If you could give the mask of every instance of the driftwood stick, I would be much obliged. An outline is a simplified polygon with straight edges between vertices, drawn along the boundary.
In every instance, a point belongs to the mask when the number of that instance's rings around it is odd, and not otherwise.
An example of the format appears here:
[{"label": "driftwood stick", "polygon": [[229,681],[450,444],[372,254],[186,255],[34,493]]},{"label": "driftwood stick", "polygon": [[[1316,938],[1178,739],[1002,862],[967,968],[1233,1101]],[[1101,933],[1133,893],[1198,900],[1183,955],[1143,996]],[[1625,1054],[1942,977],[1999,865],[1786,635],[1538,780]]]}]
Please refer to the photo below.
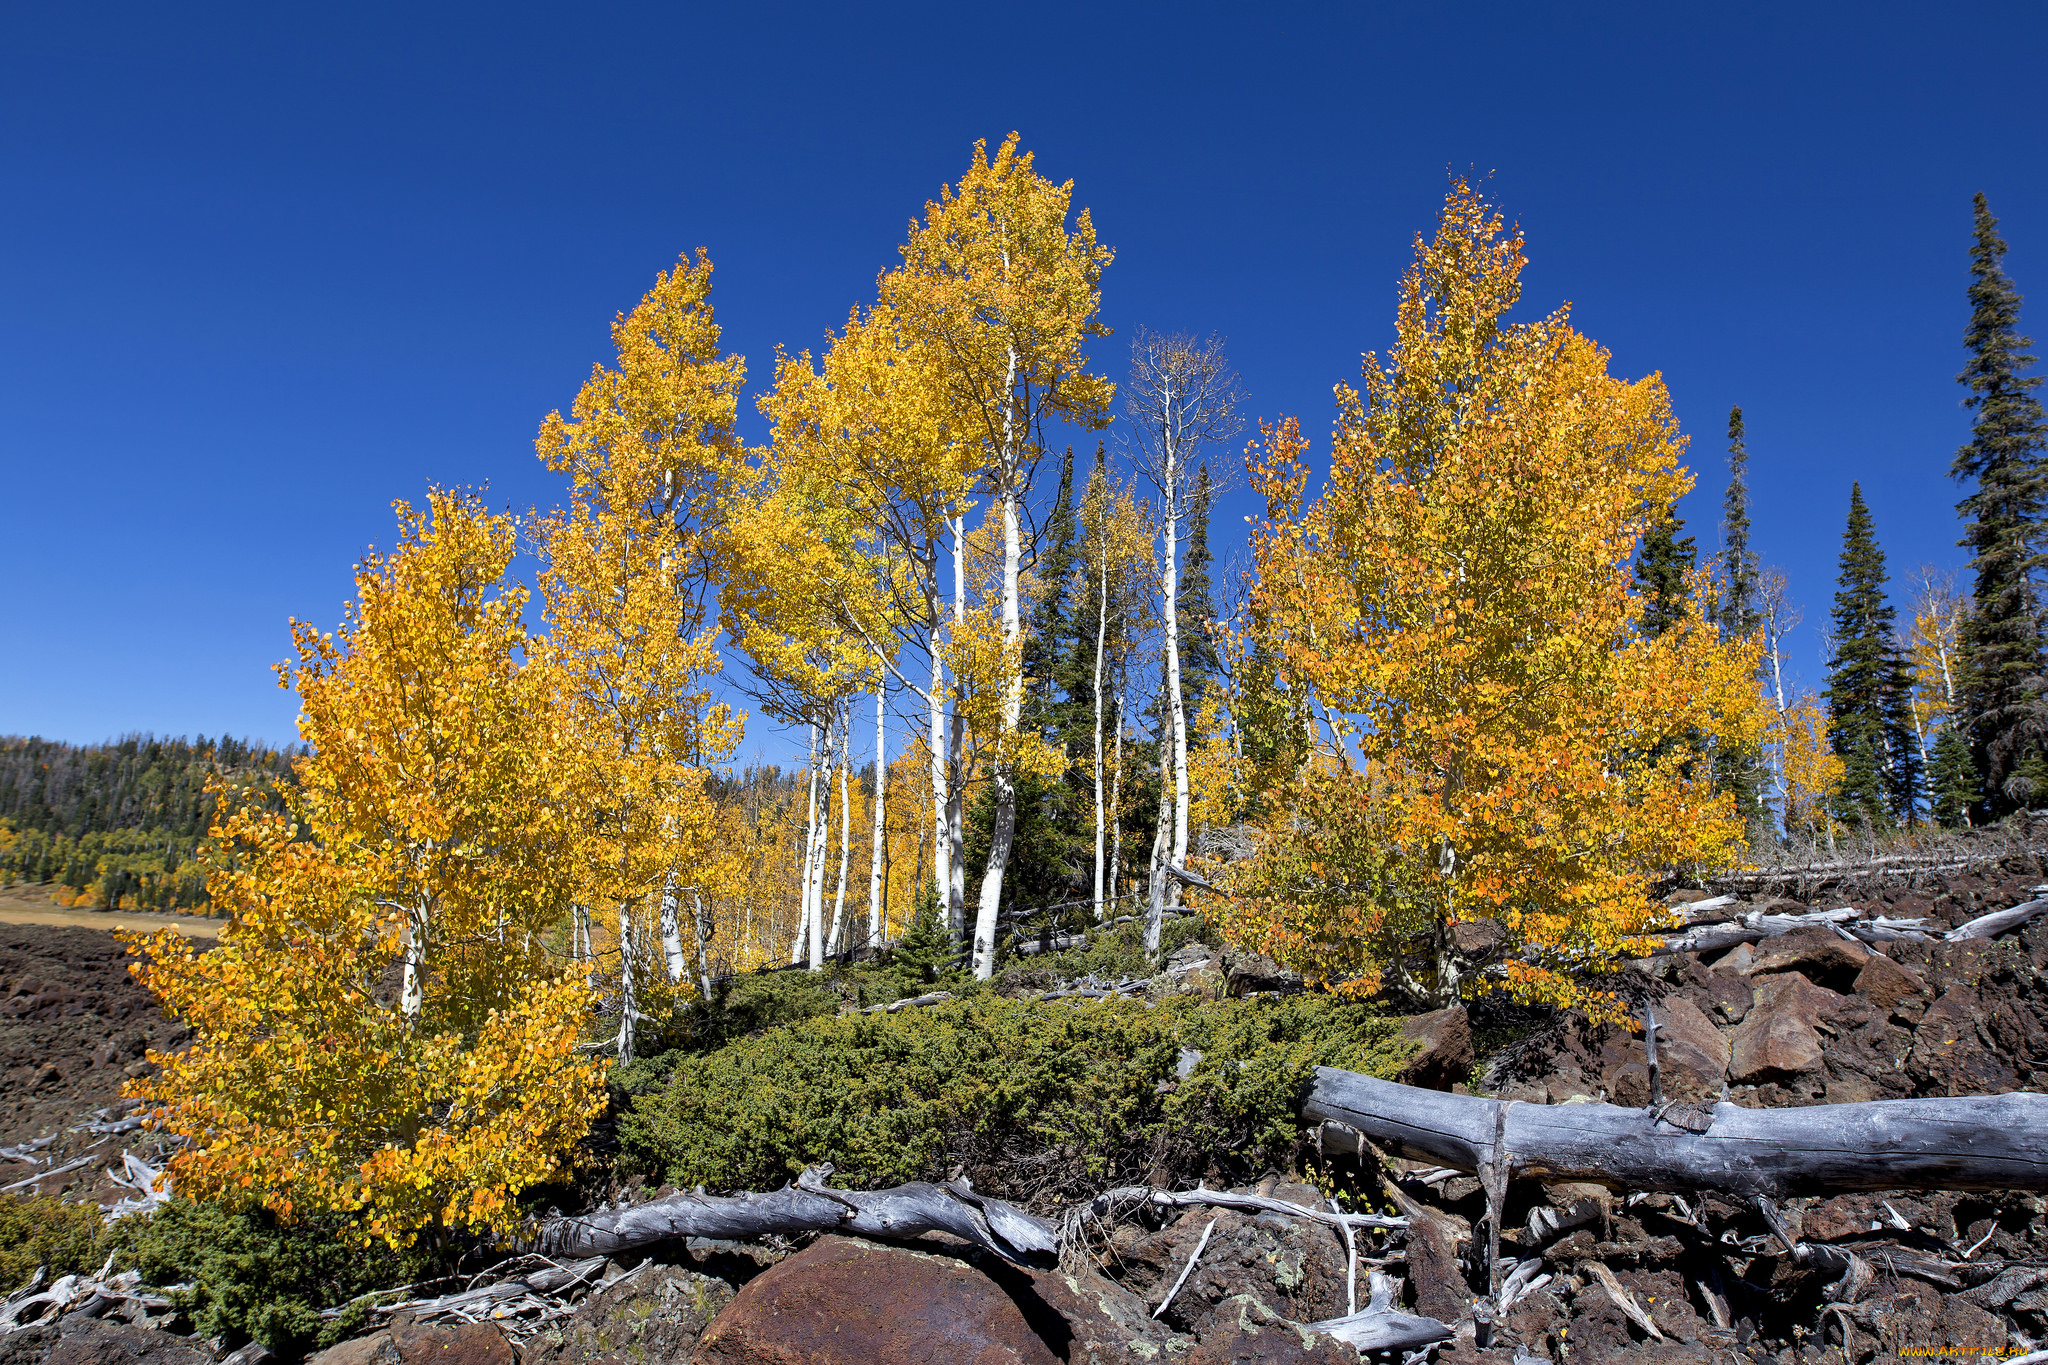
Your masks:
[{"label": "driftwood stick", "polygon": [[1410,1314],[1394,1309],[1391,1304],[1393,1283],[1375,1270],[1370,1276],[1371,1298],[1367,1309],[1338,1318],[1307,1324],[1309,1330],[1327,1334],[1363,1352],[1415,1348],[1446,1339],[1453,1335],[1452,1329],[1436,1319]]},{"label": "driftwood stick", "polygon": [[1006,1203],[978,1195],[959,1181],[944,1187],[920,1182],[869,1192],[825,1188],[823,1182],[833,1169],[828,1164],[805,1171],[796,1186],[773,1192],[720,1197],[684,1193],[635,1206],[555,1220],[542,1228],[538,1250],[560,1259],[603,1255],[688,1237],[744,1239],[774,1234],[835,1231],[884,1240],[906,1240],[934,1230],[953,1234],[1017,1264],[1048,1267],[1055,1262],[1060,1243],[1055,1229]]},{"label": "driftwood stick", "polygon": [[1205,1227],[1194,1249],[1181,1273],[1151,1316],[1155,1320],[1161,1318],[1192,1274],[1197,1265],[1218,1220],[1213,1217]]},{"label": "driftwood stick", "polygon": [[[1598,1104],[1548,1106],[1443,1093],[1318,1067],[1302,1112],[1306,1120],[1346,1126],[1407,1156],[1477,1173],[1503,1147],[1512,1173],[1552,1181],[1584,1181],[1632,1191],[1714,1190],[1740,1196],[1775,1196],[1887,1189],[2048,1190],[2048,1095],[2015,1092],[1993,1096],[1893,1100],[1782,1109],[1747,1109],[1725,1102],[1713,1106],[1708,1130],[1695,1133],[1643,1110]],[[1343,1128],[1333,1127],[1323,1141],[1343,1151]]]},{"label": "driftwood stick", "polygon": [[1104,1216],[1120,1205],[1127,1207],[1136,1202],[1149,1202],[1161,1207],[1186,1206],[1226,1207],[1232,1209],[1270,1212],[1305,1218],[1335,1227],[1406,1229],[1410,1220],[1404,1216],[1332,1212],[1263,1196],[1209,1190],[1200,1185],[1192,1191],[1162,1191],[1143,1186],[1118,1187],[1096,1196],[1089,1206],[1090,1213],[1097,1217]]}]

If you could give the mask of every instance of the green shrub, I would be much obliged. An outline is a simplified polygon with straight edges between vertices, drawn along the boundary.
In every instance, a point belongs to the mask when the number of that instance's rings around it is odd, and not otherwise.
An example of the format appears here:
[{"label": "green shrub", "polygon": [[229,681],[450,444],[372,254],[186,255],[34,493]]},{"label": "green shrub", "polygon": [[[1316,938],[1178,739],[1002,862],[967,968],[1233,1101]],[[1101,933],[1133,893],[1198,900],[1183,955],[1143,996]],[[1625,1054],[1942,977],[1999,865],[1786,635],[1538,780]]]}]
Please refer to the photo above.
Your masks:
[{"label": "green shrub", "polygon": [[[1324,996],[1205,1004],[1181,996],[1148,1009],[1137,1001],[1037,1002],[981,994],[926,1009],[813,1018],[676,1061],[665,1088],[637,1099],[619,1127],[625,1164],[682,1186],[760,1190],[778,1186],[807,1165],[830,1160],[850,1184],[873,1186],[942,1177],[959,1164],[983,1191],[1022,1202],[1053,1203],[1126,1180],[1255,1173],[1292,1155],[1298,1098],[1312,1065],[1327,1064],[1389,1076],[1413,1049],[1397,1039],[1398,1022]],[[1185,1047],[1204,1054],[1184,1081],[1176,1070]]]},{"label": "green shrub", "polygon": [[41,1266],[52,1280],[65,1274],[96,1271],[107,1255],[107,1239],[100,1208],[92,1204],[66,1202],[54,1196],[0,1196],[0,1296],[20,1286]]},{"label": "green shrub", "polygon": [[126,1219],[111,1230],[125,1244],[120,1264],[141,1270],[146,1281],[156,1285],[193,1284],[176,1299],[202,1337],[221,1336],[234,1343],[249,1337],[284,1355],[330,1344],[359,1330],[369,1318],[369,1302],[356,1303],[337,1319],[322,1321],[319,1310],[346,1304],[368,1292],[429,1278],[446,1269],[431,1250],[418,1249],[400,1255],[378,1241],[364,1247],[345,1235],[337,1219],[309,1218],[285,1228],[265,1211],[235,1212],[216,1204],[172,1199],[147,1219]]}]

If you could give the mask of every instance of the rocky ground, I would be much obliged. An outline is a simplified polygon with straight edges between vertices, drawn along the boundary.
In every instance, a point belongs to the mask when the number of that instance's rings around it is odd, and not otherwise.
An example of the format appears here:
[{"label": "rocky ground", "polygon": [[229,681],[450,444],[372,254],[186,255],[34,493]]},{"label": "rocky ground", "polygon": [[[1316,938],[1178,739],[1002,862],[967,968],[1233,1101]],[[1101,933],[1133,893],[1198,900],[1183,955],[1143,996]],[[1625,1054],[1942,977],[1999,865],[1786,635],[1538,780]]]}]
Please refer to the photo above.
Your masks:
[{"label": "rocky ground", "polygon": [[[744,1245],[696,1241],[606,1265],[549,1320],[460,1323],[399,1312],[385,1328],[324,1352],[318,1365],[655,1365],[796,1365],[800,1362],[1350,1362],[1359,1353],[1309,1326],[1365,1302],[1373,1263],[1398,1280],[1397,1302],[1456,1333],[1409,1362],[1847,1362],[2015,1357],[2048,1342],[2048,1208],[2037,1195],[1883,1192],[1785,1201],[1782,1216],[1792,1240],[1851,1250],[1873,1273],[1855,1285],[1800,1265],[1754,1206],[1723,1199],[1519,1183],[1511,1190],[1500,1245],[1504,1273],[1521,1292],[1486,1323],[1484,1195],[1474,1177],[1394,1159],[1271,1173],[1255,1192],[1309,1209],[1341,1183],[1360,1206],[1406,1213],[1407,1233],[1361,1240],[1355,1284],[1341,1234],[1308,1216],[1211,1208],[1149,1209],[1090,1226],[1086,1249],[1060,1270],[1024,1270],[935,1235],[894,1247],[842,1236]],[[1763,1107],[2043,1089],[2048,1080],[2048,917],[1994,940],[1862,942],[1820,925],[1714,951],[1677,953],[1638,964],[1618,980],[1631,1005],[1657,1011],[1665,1097]],[[61,1134],[59,1152],[110,1153],[125,1139],[72,1131],[109,1101],[142,1046],[171,1042],[175,1034],[120,972],[112,940],[81,930],[0,930],[1,1139]],[[1539,1103],[1647,1103],[1649,1080],[1640,1034],[1518,1012],[1454,1010],[1416,1019],[1412,1082]],[[1797,903],[1755,886],[1723,916],[1853,906],[1938,930],[2033,897],[2045,870],[2031,853],[1989,867],[1805,885]],[[0,1339],[0,1365],[161,1359],[165,1365],[208,1365],[218,1348],[150,1326],[75,1313]],[[1174,982],[1215,991],[1286,987],[1271,968],[1193,947],[1176,954]],[[46,1184],[88,1194],[91,1169]]]}]

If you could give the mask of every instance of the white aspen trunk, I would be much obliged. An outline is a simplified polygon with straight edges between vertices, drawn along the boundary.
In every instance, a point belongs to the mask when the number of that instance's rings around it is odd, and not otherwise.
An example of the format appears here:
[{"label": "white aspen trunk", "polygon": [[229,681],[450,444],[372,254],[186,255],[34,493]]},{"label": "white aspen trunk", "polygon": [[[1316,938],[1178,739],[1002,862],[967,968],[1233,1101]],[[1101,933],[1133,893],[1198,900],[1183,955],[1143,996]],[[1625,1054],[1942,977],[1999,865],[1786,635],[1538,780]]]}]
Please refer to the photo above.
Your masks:
[{"label": "white aspen trunk", "polygon": [[1171,879],[1164,870],[1170,849],[1172,821],[1170,782],[1170,758],[1162,746],[1160,773],[1162,788],[1150,865],[1149,894],[1144,941],[1145,951],[1149,954],[1159,953],[1164,912],[1169,893],[1167,889]]},{"label": "white aspen trunk", "polygon": [[[981,885],[974,942],[974,972],[977,979],[990,979],[995,961],[997,918],[1005,869],[1014,836],[1017,792],[1008,759],[1000,759],[994,766],[993,779],[996,785],[996,810],[989,857]],[[1021,634],[1021,617],[1019,583],[1021,563],[1021,529],[1015,488],[1007,488],[1001,499],[1001,512],[1004,543],[1002,621],[1006,651],[1014,656]],[[1016,735],[1021,718],[1023,680],[1020,673],[1004,680],[1003,725],[1005,741]]]},{"label": "white aspen trunk", "polygon": [[[1162,615],[1166,662],[1167,708],[1171,728],[1170,775],[1172,806],[1171,863],[1177,867],[1185,867],[1189,830],[1189,780],[1187,756],[1187,730],[1180,664],[1177,603],[1178,451],[1172,418],[1169,414],[1165,448],[1164,511],[1165,551],[1163,569]],[[1172,903],[1178,904],[1181,887],[1174,879],[1166,892]]]},{"label": "white aspen trunk", "polygon": [[672,869],[666,874],[661,898],[659,929],[669,981],[673,984],[683,981],[688,966],[680,937],[676,873]]},{"label": "white aspen trunk", "polygon": [[871,856],[868,919],[868,947],[879,947],[883,937],[882,909],[883,889],[883,851],[885,840],[885,799],[887,766],[885,697],[883,685],[878,683],[876,694],[876,762],[873,798]]},{"label": "white aspen trunk", "polygon": [[930,645],[932,677],[928,698],[930,776],[932,792],[932,865],[935,886],[942,898],[951,878],[950,842],[947,833],[947,819],[950,802],[950,767],[947,757],[946,724],[940,619],[935,610]]},{"label": "white aspen trunk", "polygon": [[1114,720],[1114,763],[1109,806],[1112,844],[1109,873],[1109,903],[1114,906],[1118,901],[1120,882],[1122,830],[1120,816],[1120,791],[1123,772],[1123,727],[1124,697],[1120,684],[1116,700],[1116,714]]},{"label": "white aspen trunk", "polygon": [[582,965],[586,990],[594,990],[593,959],[588,930],[588,912],[586,907],[576,903],[572,908],[572,959]]},{"label": "white aspen trunk", "polygon": [[[946,825],[950,876],[946,887],[948,922],[956,942],[965,932],[964,855],[964,717],[956,700],[951,719],[949,751],[949,789]],[[965,597],[964,536],[964,515],[953,519],[954,561],[954,638],[964,626]]]},{"label": "white aspen trunk", "polygon": [[408,905],[403,947],[404,966],[401,993],[401,1011],[408,1029],[417,1023],[423,1008],[424,981],[431,913],[428,898],[422,893]]},{"label": "white aspen trunk", "polygon": [[701,892],[692,890],[696,924],[696,963],[700,1000],[708,1005],[712,998],[712,983],[709,970],[708,953],[710,943],[714,935],[715,924]]},{"label": "white aspen trunk", "polygon": [[840,726],[840,817],[839,864],[834,913],[827,952],[835,956],[843,950],[844,913],[850,862],[850,793],[851,759],[850,749],[851,717],[850,702],[843,705]]},{"label": "white aspen trunk", "polygon": [[819,971],[824,967],[825,936],[822,910],[830,825],[829,810],[833,764],[831,727],[829,721],[819,753],[819,766],[826,807],[819,812],[812,841],[813,850],[809,868],[810,879],[809,910],[806,925],[808,949],[807,964],[810,970]]},{"label": "white aspen trunk", "polygon": [[1093,763],[1095,822],[1093,896],[1095,916],[1098,921],[1104,919],[1106,813],[1104,803],[1103,702],[1102,691],[1106,641],[1109,559],[1109,501],[1105,497],[1101,530],[1102,550],[1099,570],[1098,621],[1093,673],[1093,708],[1094,712]]},{"label": "white aspen trunk", "polygon": [[818,778],[817,727],[811,724],[807,729],[807,763],[808,811],[804,833],[801,872],[799,914],[790,950],[790,963],[795,964],[804,960],[804,950],[811,918],[811,886],[818,815],[817,784]]},{"label": "white aspen trunk", "polygon": [[616,1043],[616,1059],[623,1064],[633,1059],[638,1011],[629,901],[620,901],[618,916],[619,946],[621,960],[620,989],[621,1014]]}]

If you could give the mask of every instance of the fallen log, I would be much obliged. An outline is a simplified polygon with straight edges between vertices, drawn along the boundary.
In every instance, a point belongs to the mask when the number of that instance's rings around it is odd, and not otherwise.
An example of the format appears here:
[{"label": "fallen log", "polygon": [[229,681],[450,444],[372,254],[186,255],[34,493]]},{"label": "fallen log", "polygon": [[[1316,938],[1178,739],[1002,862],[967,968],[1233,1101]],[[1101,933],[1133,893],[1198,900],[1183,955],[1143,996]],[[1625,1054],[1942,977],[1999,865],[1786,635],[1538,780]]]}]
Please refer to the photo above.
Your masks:
[{"label": "fallen log", "polygon": [[942,1186],[919,1182],[868,1192],[828,1188],[824,1182],[834,1168],[828,1164],[806,1170],[795,1185],[773,1192],[718,1197],[686,1192],[634,1206],[554,1219],[541,1229],[537,1250],[558,1260],[602,1256],[689,1237],[741,1239],[834,1230],[880,1240],[905,1240],[933,1231],[947,1232],[1018,1264],[1044,1268],[1055,1264],[1060,1243],[1056,1229],[1004,1202],[983,1197],[959,1180]]},{"label": "fallen log", "polygon": [[1755,1110],[1723,1102],[1700,1114],[1678,1114],[1601,1104],[1543,1105],[1452,1094],[1406,1086],[1328,1067],[1318,1067],[1302,1110],[1305,1119],[1338,1127],[1324,1133],[1325,1148],[1345,1148],[1345,1128],[1360,1136],[1352,1147],[1362,1154],[1366,1137],[1402,1155],[1476,1173],[1500,1159],[1510,1174],[1546,1180],[1595,1183],[1630,1191],[1712,1190],[1749,1197],[1891,1189],[2048,1190],[2048,1095],[2015,1092],[1996,1096],[1915,1099]]}]

